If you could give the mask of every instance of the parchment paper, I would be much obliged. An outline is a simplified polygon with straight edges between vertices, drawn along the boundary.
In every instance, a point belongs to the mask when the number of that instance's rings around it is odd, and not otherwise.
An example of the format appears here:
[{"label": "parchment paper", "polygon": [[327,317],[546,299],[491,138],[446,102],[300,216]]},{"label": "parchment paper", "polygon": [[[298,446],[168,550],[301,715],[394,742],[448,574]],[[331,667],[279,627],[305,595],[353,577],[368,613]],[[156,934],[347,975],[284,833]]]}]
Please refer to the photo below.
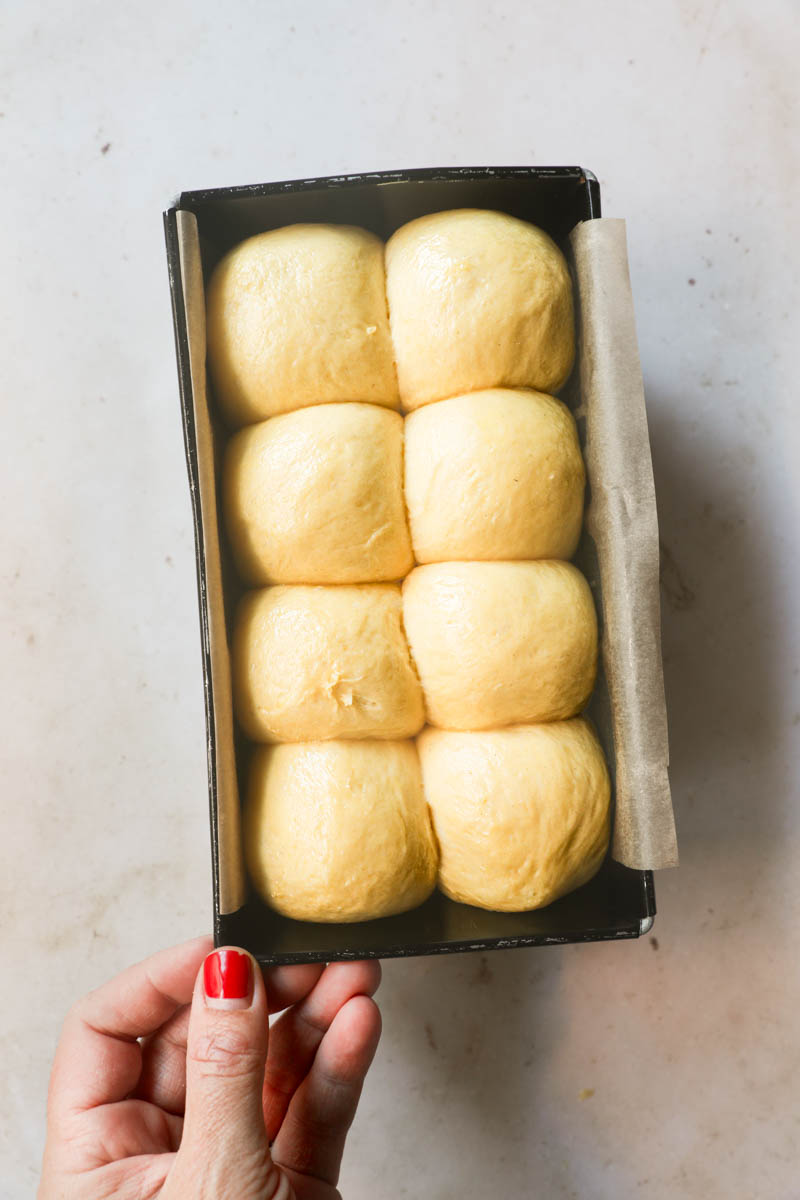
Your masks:
[{"label": "parchment paper", "polygon": [[220,913],[236,912],[244,902],[246,890],[234,740],[230,654],[227,641],[224,611],[214,447],[206,378],[206,337],[204,285],[197,222],[194,214],[178,211],[177,223],[183,294],[189,346],[203,538],[207,621],[201,620],[205,649],[211,664],[211,679],[205,678],[205,687],[211,690],[211,711],[216,737],[208,736],[209,768],[214,770],[218,853],[218,880]]},{"label": "parchment paper", "polygon": [[616,758],[616,812],[612,848],[613,858],[634,869],[654,869],[677,865],[678,853],[668,773],[669,752],[660,637],[659,544],[653,475],[623,220],[603,218],[580,223],[570,234],[578,287],[580,388],[586,421],[585,455],[591,494],[586,527],[596,546],[600,575],[604,633],[601,649],[610,694]]}]

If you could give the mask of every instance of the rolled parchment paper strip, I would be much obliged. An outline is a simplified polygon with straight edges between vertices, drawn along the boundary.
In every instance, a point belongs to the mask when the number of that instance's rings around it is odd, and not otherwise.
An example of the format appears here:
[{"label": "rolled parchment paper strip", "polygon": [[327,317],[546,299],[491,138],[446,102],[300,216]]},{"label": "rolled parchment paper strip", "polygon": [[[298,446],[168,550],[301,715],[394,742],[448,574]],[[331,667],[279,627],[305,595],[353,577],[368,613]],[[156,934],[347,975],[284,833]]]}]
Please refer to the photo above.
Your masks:
[{"label": "rolled parchment paper strip", "polygon": [[604,632],[602,652],[611,703],[616,762],[616,813],[611,855],[622,864],[635,869],[654,869],[677,865],[678,853],[668,773],[669,751],[660,636],[659,545],[654,483],[623,220],[603,218],[580,223],[571,234],[578,293],[581,393],[586,422],[585,454],[591,495],[586,528],[595,543],[600,572]]},{"label": "rolled parchment paper strip", "polygon": [[206,604],[201,603],[201,621],[204,649],[212,668],[205,678],[207,709],[207,749],[210,775],[214,782],[217,834],[219,907],[222,914],[236,911],[244,903],[246,888],[242,846],[240,809],[235,758],[230,655],[227,641],[219,534],[219,518],[215,487],[214,446],[206,380],[206,343],[204,287],[197,220],[193,213],[178,211],[177,226],[183,295],[189,343],[188,347],[193,400],[200,502]]}]

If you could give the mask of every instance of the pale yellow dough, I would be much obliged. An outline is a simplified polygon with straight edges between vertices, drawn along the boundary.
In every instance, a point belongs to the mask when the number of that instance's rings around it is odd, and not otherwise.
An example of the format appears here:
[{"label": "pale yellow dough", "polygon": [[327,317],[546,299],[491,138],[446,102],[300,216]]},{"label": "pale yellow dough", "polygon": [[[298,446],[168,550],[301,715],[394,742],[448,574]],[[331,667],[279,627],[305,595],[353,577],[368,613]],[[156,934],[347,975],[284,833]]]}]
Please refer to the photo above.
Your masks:
[{"label": "pale yellow dough", "polygon": [[234,247],[215,268],[208,287],[207,306],[208,356],[216,398],[229,423],[237,427],[304,406],[329,402],[362,400],[395,408],[399,402],[386,305],[383,244],[375,235],[356,227],[319,224],[298,224],[259,234]]},{"label": "pale yellow dough", "polygon": [[485,388],[527,386],[550,394],[559,390],[570,373],[574,357],[574,327],[571,279],[563,254],[544,231],[524,221],[499,212],[465,209],[423,216],[398,229],[386,246],[386,283],[401,402],[409,410],[439,399]]},{"label": "pale yellow dough", "polygon": [[551,396],[531,390],[492,389],[444,400],[409,414],[405,424],[405,488],[414,554],[419,563],[459,560],[569,559],[576,549],[582,524],[585,473],[574,420],[566,406]]},{"label": "pale yellow dough", "polygon": [[322,922],[347,922],[367,920],[406,911],[424,902],[435,886],[438,858],[429,812],[424,796],[416,747],[413,742],[332,741],[258,748],[253,758],[245,815],[246,859],[253,883],[266,901],[279,912],[299,920]]},{"label": "pale yellow dough", "polygon": [[236,714],[246,733],[257,741],[293,742],[342,738],[408,738],[419,732],[424,722],[422,691],[410,658],[402,623],[402,604],[399,586],[377,584],[341,586],[279,586],[246,594],[238,609],[233,641],[233,677]]},{"label": "pale yellow dough", "polygon": [[427,565],[416,568],[405,581],[403,592],[405,630],[423,688],[429,723],[444,729],[482,730],[511,724],[559,720],[579,713],[590,696],[595,678],[597,654],[597,622],[591,591],[582,574],[569,563],[544,560],[533,562],[470,563],[460,562]]},{"label": "pale yellow dough", "polygon": [[588,881],[598,870],[606,854],[609,837],[610,782],[603,753],[592,727],[582,718],[545,725],[521,725],[489,732],[449,732],[427,729],[418,739],[425,791],[432,813],[441,856],[439,888],[452,899],[491,910],[522,911],[541,907]]},{"label": "pale yellow dough", "polygon": [[224,506],[228,532],[241,576],[249,584],[382,582],[400,579],[410,570],[413,560],[403,497],[403,421],[399,414],[369,404],[347,403],[318,406],[288,413],[240,431],[228,443],[224,466]]}]

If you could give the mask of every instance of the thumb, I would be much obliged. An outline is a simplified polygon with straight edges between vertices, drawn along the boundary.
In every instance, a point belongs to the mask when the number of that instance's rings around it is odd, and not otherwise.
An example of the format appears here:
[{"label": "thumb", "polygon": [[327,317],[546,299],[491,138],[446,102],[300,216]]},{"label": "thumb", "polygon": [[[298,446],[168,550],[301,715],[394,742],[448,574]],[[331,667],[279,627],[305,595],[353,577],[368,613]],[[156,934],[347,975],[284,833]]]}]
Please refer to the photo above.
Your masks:
[{"label": "thumb", "polygon": [[176,1195],[204,1196],[211,1200],[265,1200],[280,1190],[281,1176],[271,1161],[263,1116],[262,1093],[269,1032],[267,1003],[262,973],[249,954],[236,948],[220,948],[207,956],[195,982],[187,1039],[185,1120],[181,1142],[168,1187],[177,1187]]}]

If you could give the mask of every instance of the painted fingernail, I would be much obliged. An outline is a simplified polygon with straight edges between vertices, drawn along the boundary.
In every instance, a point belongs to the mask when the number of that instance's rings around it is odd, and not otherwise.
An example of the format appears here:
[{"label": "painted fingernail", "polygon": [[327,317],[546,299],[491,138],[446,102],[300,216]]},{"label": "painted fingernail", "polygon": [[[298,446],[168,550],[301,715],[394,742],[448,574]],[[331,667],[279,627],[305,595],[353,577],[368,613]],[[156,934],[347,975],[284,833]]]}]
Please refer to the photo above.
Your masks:
[{"label": "painted fingernail", "polygon": [[248,954],[230,948],[213,951],[204,961],[203,977],[206,1002],[209,1007],[225,1009],[240,1009],[249,1007],[252,998],[253,984],[252,960]]}]

